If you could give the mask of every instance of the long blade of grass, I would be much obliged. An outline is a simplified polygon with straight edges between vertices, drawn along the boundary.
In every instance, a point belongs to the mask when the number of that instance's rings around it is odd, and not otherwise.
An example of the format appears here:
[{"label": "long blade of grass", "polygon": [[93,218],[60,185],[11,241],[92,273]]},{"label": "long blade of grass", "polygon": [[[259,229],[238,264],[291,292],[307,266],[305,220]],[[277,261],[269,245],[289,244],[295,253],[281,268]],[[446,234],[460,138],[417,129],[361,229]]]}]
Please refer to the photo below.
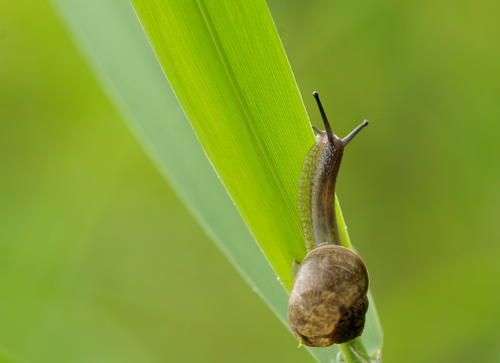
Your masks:
[{"label": "long blade of grass", "polygon": [[[293,281],[292,266],[294,261],[302,261],[305,251],[297,207],[297,182],[304,156],[314,139],[303,103],[267,6],[262,0],[239,2],[225,0],[213,1],[194,0],[186,1],[134,0],[133,2],[166,74],[210,159],[272,266],[286,288],[290,289]],[[379,327],[373,308],[368,326]],[[381,337],[380,330],[374,329],[379,332],[371,335]]]},{"label": "long blade of grass", "polygon": [[[214,240],[256,291],[260,294],[282,321],[286,322],[286,295],[265,258],[260,251],[207,161],[172,92],[165,81],[161,70],[128,3],[121,1],[102,2],[97,0],[82,2],[74,0],[54,0],[85,53],[96,69],[104,85],[161,170],[166,176],[197,218]],[[319,361],[330,361],[335,349],[312,351]],[[375,321],[369,317],[365,335],[370,336],[370,323]],[[380,328],[376,323],[373,336],[380,337]],[[381,345],[371,338],[369,342],[362,341],[368,346],[371,341],[379,349]],[[306,139],[310,133],[307,129],[305,133]]]},{"label": "long blade of grass", "polygon": [[297,183],[305,153],[314,140],[307,114],[265,3],[261,1],[139,1],[134,3],[165,71],[208,156],[253,233],[285,287],[290,288],[293,281],[292,262],[302,260],[305,250],[297,207]]}]

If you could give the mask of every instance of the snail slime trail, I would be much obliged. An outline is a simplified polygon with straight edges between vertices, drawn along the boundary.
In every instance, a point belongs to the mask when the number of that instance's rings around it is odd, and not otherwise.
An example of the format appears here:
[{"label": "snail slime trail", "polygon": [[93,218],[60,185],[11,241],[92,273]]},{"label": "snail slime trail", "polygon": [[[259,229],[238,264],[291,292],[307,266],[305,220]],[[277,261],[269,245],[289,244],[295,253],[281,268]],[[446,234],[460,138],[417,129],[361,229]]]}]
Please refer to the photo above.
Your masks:
[{"label": "snail slime trail", "polygon": [[336,181],[345,146],[369,123],[364,121],[345,137],[341,139],[333,133],[317,92],[313,92],[325,127],[325,132],[315,128],[316,142],[307,154],[299,183],[299,206],[308,253],[299,267],[289,299],[288,315],[291,328],[305,346],[322,347],[346,342],[361,335],[365,322],[365,315],[368,308],[367,295],[369,280],[366,264],[355,252],[342,246],[335,211],[335,189]]}]

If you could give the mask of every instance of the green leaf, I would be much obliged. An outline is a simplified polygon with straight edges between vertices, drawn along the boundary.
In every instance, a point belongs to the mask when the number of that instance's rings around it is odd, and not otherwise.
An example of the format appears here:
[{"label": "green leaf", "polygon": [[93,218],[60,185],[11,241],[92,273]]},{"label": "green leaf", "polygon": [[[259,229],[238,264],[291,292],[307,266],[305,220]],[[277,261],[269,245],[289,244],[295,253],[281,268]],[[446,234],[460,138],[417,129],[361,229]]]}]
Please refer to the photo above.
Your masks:
[{"label": "green leaf", "polygon": [[[129,4],[122,1],[100,1],[54,0],[58,6],[82,48],[96,69],[107,90],[159,167],[206,230],[255,290],[260,294],[282,321],[286,322],[287,295],[266,260],[270,261],[286,287],[292,286],[291,261],[302,258],[305,252],[297,213],[296,190],[302,159],[313,140],[306,113],[266,5],[262,2],[239,4],[214,3],[206,7],[193,1],[137,3],[143,17],[162,30],[153,43],[159,49],[166,48],[166,39],[170,41],[168,48],[158,53],[163,64],[173,65],[168,74],[180,99],[209,155],[265,253],[264,257],[208,162],[161,70]],[[374,310],[370,309],[363,340],[369,352],[380,349],[381,334]],[[309,350],[321,361],[332,361],[336,348]],[[236,17],[229,17],[237,9]]]},{"label": "green leaf", "polygon": [[263,1],[148,1],[134,1],[142,22],[148,33],[165,72],[210,159],[241,213],[283,284],[289,289],[293,282],[292,264],[295,260],[300,261],[306,253],[297,206],[297,184],[304,156],[314,139],[305,109],[267,7]]}]

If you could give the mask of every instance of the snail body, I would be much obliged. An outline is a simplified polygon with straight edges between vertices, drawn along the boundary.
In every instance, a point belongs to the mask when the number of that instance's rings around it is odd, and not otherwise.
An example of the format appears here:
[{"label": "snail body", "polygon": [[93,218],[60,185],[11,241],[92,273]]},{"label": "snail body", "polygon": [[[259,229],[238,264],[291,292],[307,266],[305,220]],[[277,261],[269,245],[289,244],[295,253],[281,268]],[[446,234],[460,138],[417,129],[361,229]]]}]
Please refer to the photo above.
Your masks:
[{"label": "snail body", "polygon": [[316,143],[310,150],[305,160],[299,184],[299,206],[308,253],[302,262],[296,276],[289,298],[288,315],[291,328],[306,346],[322,347],[345,342],[362,335],[368,303],[367,294],[369,282],[368,272],[365,264],[359,255],[350,249],[341,246],[341,242],[334,205],[336,180],[345,147],[368,122],[366,120],[342,140],[332,132],[318,95],[314,92],[325,126],[325,131],[316,129]]}]

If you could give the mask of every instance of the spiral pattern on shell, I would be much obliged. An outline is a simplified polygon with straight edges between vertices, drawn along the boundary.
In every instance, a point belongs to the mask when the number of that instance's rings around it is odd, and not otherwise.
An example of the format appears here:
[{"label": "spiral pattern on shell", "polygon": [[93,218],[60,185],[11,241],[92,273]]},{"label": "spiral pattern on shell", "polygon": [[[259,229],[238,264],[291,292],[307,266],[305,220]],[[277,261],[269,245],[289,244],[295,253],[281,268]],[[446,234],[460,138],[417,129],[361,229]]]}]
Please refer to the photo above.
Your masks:
[{"label": "spiral pattern on shell", "polygon": [[297,275],[290,295],[288,312],[290,325],[293,330],[305,345],[316,347],[328,346],[334,344],[343,343],[361,335],[365,321],[365,316],[368,306],[367,294],[369,281],[367,269],[362,259],[352,250],[336,245],[323,245],[309,252],[303,262]]}]

